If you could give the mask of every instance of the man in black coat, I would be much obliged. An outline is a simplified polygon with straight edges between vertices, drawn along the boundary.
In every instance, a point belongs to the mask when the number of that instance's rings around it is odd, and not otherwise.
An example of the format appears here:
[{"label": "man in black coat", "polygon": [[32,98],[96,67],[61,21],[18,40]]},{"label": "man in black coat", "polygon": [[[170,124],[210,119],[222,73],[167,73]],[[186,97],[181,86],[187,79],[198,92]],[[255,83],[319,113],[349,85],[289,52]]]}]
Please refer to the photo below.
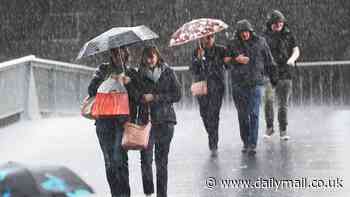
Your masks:
[{"label": "man in black coat", "polygon": [[208,135],[209,148],[212,152],[212,156],[215,156],[217,153],[219,134],[218,136],[220,109],[221,109],[224,92],[224,63],[223,61],[225,50],[223,46],[217,45],[215,43],[215,35],[210,35],[205,37],[200,40],[201,46],[194,50],[194,54],[192,60],[192,65],[191,69],[195,82],[200,81],[207,81],[208,95],[198,96],[198,100],[200,112],[201,117]]},{"label": "man in black coat", "polygon": [[300,53],[296,42],[296,38],[289,28],[284,15],[279,10],[274,10],[268,15],[268,19],[266,25],[266,31],[264,32],[264,36],[270,48],[275,61],[277,63],[278,77],[278,81],[275,88],[269,83],[266,84],[265,95],[265,118],[267,127],[265,137],[268,138],[274,133],[274,128],[273,124],[274,120],[274,111],[273,106],[275,93],[276,93],[278,102],[278,116],[280,136],[281,140],[287,140],[290,138],[287,134],[287,123],[288,125],[287,114],[288,106],[292,85],[292,67],[295,66],[295,62],[298,58]]},{"label": "man in black coat", "polygon": [[269,76],[274,83],[274,62],[269,48],[264,38],[256,35],[252,26],[246,19],[237,22],[235,38],[229,46],[224,59],[225,62],[231,70],[231,75],[232,95],[237,110],[240,129],[240,133],[243,144],[242,152],[248,152],[251,154],[255,154],[257,145],[259,122],[259,108],[260,108],[264,75]]}]

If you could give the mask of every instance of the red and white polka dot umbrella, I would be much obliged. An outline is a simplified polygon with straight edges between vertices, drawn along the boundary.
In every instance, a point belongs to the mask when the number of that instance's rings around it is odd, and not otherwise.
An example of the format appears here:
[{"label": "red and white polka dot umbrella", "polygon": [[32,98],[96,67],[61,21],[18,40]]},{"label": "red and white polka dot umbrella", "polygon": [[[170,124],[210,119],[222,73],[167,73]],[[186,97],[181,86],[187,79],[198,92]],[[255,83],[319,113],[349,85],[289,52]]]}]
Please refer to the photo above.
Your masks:
[{"label": "red and white polka dot umbrella", "polygon": [[169,47],[181,45],[191,41],[197,40],[198,39],[221,31],[229,27],[228,26],[227,24],[221,20],[217,19],[205,18],[199,18],[201,19],[196,19],[184,24],[183,26],[179,28],[176,32],[172,34],[169,46],[171,46]]}]

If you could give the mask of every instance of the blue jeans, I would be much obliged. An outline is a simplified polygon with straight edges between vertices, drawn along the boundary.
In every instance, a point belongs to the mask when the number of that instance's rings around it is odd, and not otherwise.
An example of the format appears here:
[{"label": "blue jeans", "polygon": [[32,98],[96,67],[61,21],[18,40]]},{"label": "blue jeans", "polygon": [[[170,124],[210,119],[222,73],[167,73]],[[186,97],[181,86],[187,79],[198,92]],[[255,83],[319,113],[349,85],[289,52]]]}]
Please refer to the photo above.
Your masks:
[{"label": "blue jeans", "polygon": [[235,105],[238,113],[238,117],[240,130],[240,135],[243,143],[245,147],[249,146],[255,148],[257,144],[259,124],[259,115],[262,93],[262,86],[244,87],[234,85],[232,88],[232,94]]},{"label": "blue jeans", "polygon": [[96,131],[99,142],[103,153],[107,178],[110,188],[113,197],[129,197],[130,195],[129,177],[128,162],[128,156],[126,151],[122,148],[121,144],[123,132],[123,122],[115,118],[108,118],[104,119],[100,119],[96,120]]}]

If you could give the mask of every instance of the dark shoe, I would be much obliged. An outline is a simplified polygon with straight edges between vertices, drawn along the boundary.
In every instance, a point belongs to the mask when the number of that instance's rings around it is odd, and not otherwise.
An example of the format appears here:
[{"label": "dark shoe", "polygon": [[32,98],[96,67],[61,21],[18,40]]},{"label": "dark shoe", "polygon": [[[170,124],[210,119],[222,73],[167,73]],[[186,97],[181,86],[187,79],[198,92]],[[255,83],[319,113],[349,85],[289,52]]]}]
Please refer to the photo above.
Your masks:
[{"label": "dark shoe", "polygon": [[242,150],[240,151],[243,153],[247,153],[248,151],[248,146],[243,146]]},{"label": "dark shoe", "polygon": [[247,149],[249,155],[255,155],[256,153],[256,146],[254,145],[252,145],[248,147],[248,151]]},{"label": "dark shoe", "polygon": [[218,156],[218,152],[217,149],[213,149],[212,151],[211,149],[211,157],[217,157]]},{"label": "dark shoe", "polygon": [[283,129],[280,129],[280,139],[283,141],[288,141],[290,138],[291,137],[287,135],[287,130],[285,129],[281,130]]},{"label": "dark shoe", "polygon": [[284,141],[288,141],[290,139],[290,135],[289,137],[286,133],[285,135],[281,136],[280,137],[281,140]]}]

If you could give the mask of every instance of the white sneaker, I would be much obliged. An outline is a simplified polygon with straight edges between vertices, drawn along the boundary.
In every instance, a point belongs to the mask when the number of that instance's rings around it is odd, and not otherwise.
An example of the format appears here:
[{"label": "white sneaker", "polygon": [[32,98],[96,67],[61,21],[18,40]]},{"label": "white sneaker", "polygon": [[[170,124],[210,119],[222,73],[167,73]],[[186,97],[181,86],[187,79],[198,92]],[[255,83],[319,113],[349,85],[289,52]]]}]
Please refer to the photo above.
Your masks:
[{"label": "white sneaker", "polygon": [[149,197],[153,197],[153,194],[147,194],[144,196]]},{"label": "white sneaker", "polygon": [[290,136],[286,135],[282,135],[284,136],[280,136],[280,139],[286,141],[288,141],[290,138]]},{"label": "white sneaker", "polygon": [[272,135],[270,135],[264,134],[263,138],[267,140],[270,139],[271,139]]},{"label": "white sneaker", "polygon": [[274,133],[274,130],[272,126],[271,128],[267,128],[265,134],[264,135],[264,139],[270,139]]}]

